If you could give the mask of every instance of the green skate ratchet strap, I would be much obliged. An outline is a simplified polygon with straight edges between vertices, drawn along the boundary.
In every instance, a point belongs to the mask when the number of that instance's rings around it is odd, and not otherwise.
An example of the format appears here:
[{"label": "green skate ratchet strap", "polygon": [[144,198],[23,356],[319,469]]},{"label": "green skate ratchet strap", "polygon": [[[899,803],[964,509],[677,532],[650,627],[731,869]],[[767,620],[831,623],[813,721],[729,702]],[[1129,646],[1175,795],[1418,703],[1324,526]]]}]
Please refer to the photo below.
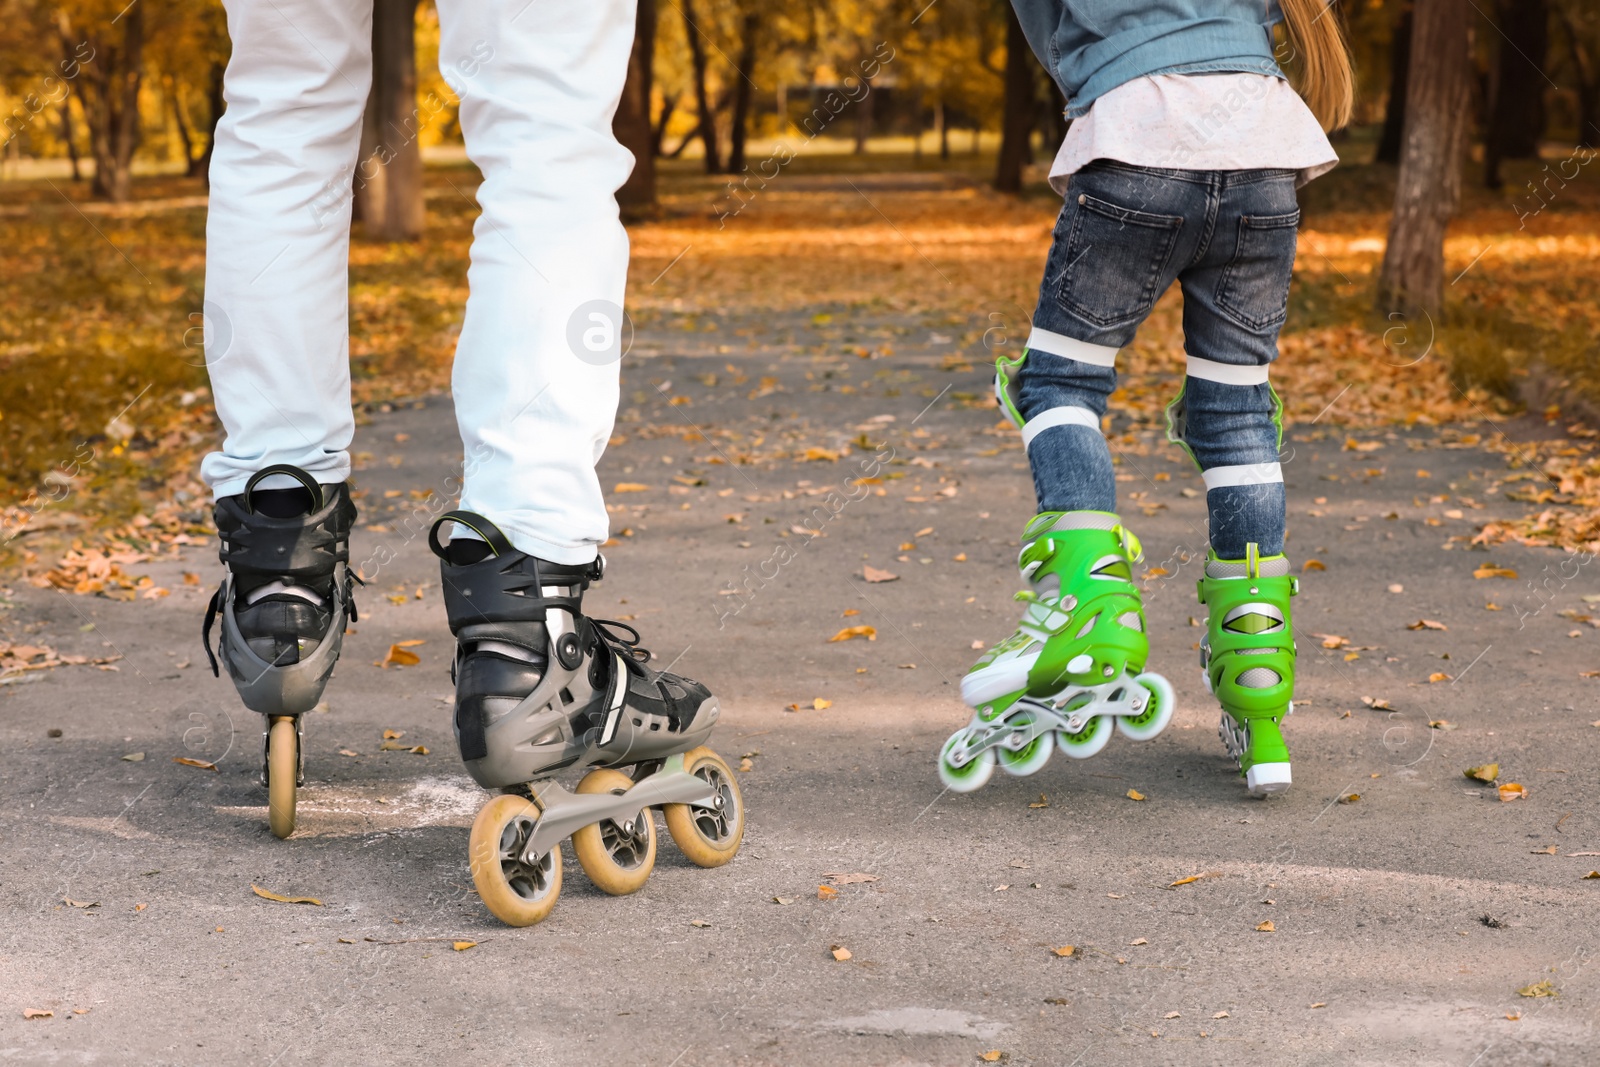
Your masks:
[{"label": "green skate ratchet strap", "polygon": [[[1292,633],[1289,599],[1298,594],[1298,580],[1289,574],[1263,575],[1263,564],[1274,564],[1285,558],[1281,555],[1262,560],[1257,545],[1250,543],[1244,560],[1221,560],[1212,554],[1208,559],[1208,573],[1197,582],[1198,600],[1208,608],[1208,659],[1206,667],[1213,691],[1227,710],[1238,718],[1275,718],[1285,714],[1292,696],[1296,647]],[[1241,675],[1262,669],[1276,676],[1276,681],[1266,685],[1246,684]],[[1238,576],[1220,577],[1210,573],[1210,563],[1220,563],[1227,569],[1241,568]],[[1259,681],[1264,675],[1254,674],[1249,681]]]},{"label": "green skate ratchet strap", "polygon": [[[1016,597],[1045,609],[1028,628],[1044,642],[1037,661],[1029,672],[1030,692],[1051,692],[1071,675],[1099,682],[1126,670],[1132,674],[1142,670],[1149,651],[1139,590],[1133,582],[1131,564],[1143,556],[1138,539],[1111,514],[1094,511],[1039,514],[1026,528],[1019,563],[1024,578],[1037,587],[1048,574],[1059,579],[1059,596],[1046,600],[1033,590],[1025,590]],[[1092,664],[1087,670],[1068,671],[1067,666],[1088,653]],[[1062,524],[1111,519],[1111,528]],[[1131,616],[1137,620],[1136,628],[1125,621]]]}]

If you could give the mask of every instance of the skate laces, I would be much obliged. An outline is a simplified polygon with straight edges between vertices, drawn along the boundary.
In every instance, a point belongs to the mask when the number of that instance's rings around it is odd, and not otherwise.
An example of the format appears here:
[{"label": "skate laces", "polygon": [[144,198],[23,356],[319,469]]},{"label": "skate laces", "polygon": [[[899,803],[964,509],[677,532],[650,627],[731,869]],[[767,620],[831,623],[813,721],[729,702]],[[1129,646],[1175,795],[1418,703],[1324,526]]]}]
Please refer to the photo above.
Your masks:
[{"label": "skate laces", "polygon": [[[585,617],[598,642],[621,657],[630,671],[643,677],[647,675],[644,666],[651,658],[651,652],[639,646],[642,638],[638,630],[625,622]],[[614,631],[627,631],[628,637]]]}]

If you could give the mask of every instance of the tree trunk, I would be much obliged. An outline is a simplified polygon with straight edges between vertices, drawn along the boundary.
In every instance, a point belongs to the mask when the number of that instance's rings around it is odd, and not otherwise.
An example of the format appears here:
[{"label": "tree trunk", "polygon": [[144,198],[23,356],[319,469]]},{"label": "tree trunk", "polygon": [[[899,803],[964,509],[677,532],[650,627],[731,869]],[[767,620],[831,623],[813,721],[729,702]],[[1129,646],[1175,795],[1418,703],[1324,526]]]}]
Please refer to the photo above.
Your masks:
[{"label": "tree trunk", "polygon": [[729,155],[727,171],[738,175],[745,170],[749,114],[751,108],[753,87],[752,83],[757,54],[757,39],[760,27],[759,8],[752,8],[743,15],[741,22],[741,47],[737,72],[741,75],[735,83]]},{"label": "tree trunk", "polygon": [[1393,31],[1390,54],[1390,89],[1382,130],[1375,157],[1377,163],[1399,164],[1403,136],[1413,20],[1412,10],[1408,3],[1403,9]]},{"label": "tree trunk", "polygon": [[651,106],[657,9],[655,0],[638,0],[635,35],[622,97],[613,122],[613,131],[619,142],[633,154],[635,162],[632,172],[617,193],[617,201],[625,218],[649,217],[657,208],[656,156],[658,141],[651,119]]},{"label": "tree trunk", "polygon": [[1561,7],[1560,14],[1568,39],[1569,52],[1578,85],[1578,132],[1576,140],[1579,145],[1590,146],[1600,144],[1600,60],[1592,53],[1579,28],[1567,10]]},{"label": "tree trunk", "polygon": [[1549,14],[1547,0],[1501,0],[1498,6],[1501,35],[1484,148],[1484,180],[1486,188],[1501,189],[1500,164],[1502,160],[1536,158],[1545,118],[1543,92],[1548,82],[1542,70],[1547,58]]},{"label": "tree trunk", "polygon": [[71,164],[73,182],[81,181],[80,159],[75,138],[74,124],[72,120],[69,95],[64,95],[60,104],[60,120],[62,135]]},{"label": "tree trunk", "polygon": [[677,103],[679,98],[677,94],[664,95],[662,111],[655,121],[652,136],[652,151],[654,155],[659,157],[662,153],[665,133],[669,122],[675,113]]},{"label": "tree trunk", "polygon": [[1006,4],[1007,23],[1006,62],[1004,73],[1004,93],[1001,141],[994,184],[998,192],[1021,193],[1023,173],[1035,112],[1035,101],[1031,51],[1014,10]]},{"label": "tree trunk", "polygon": [[869,83],[863,82],[867,91],[855,105],[855,118],[854,153],[859,155],[866,152],[868,139],[874,127],[877,94]]},{"label": "tree trunk", "polygon": [[421,236],[425,220],[422,163],[418,138],[420,118],[416,102],[415,13],[418,0],[376,0],[373,13],[373,80],[363,122],[361,157],[354,179],[356,204],[368,238],[385,241],[413,240]]},{"label": "tree trunk", "polygon": [[214,61],[210,66],[207,89],[207,103],[208,109],[206,146],[200,157],[192,162],[190,170],[190,177],[198,176],[202,178],[209,188],[209,166],[214,147],[216,128],[225,109],[225,102],[223,92],[223,82],[226,65],[220,61]]},{"label": "tree trunk", "polygon": [[1395,203],[1379,284],[1377,309],[1407,316],[1423,311],[1438,320],[1443,310],[1443,242],[1447,224],[1459,201],[1462,157],[1470,95],[1471,64],[1469,0],[1416,0],[1404,132]]},{"label": "tree trunk", "polygon": [[947,108],[942,97],[935,105],[935,117],[939,138],[939,151],[940,159],[947,162],[950,158],[949,130]]},{"label": "tree trunk", "polygon": [[166,95],[169,102],[180,139],[184,158],[186,175],[192,172],[194,161],[193,146],[189,123],[184,113],[184,108],[180,98],[178,82],[169,75],[165,80]]},{"label": "tree trunk", "polygon": [[708,174],[720,173],[721,164],[716,132],[716,124],[706,84],[707,59],[702,39],[695,19],[692,0],[681,0],[687,40],[690,48],[693,79],[699,118],[698,132],[705,150],[705,169]]},{"label": "tree trunk", "polygon": [[131,197],[131,158],[139,140],[138,94],[142,80],[143,8],[137,5],[120,18],[121,42],[112,46],[109,35],[101,39],[92,32],[75,34],[63,16],[59,24],[65,54],[72,55],[79,41],[86,41],[93,48],[94,61],[82,64],[79,92],[90,136],[90,148],[96,165],[90,193],[113,202],[125,202]]}]

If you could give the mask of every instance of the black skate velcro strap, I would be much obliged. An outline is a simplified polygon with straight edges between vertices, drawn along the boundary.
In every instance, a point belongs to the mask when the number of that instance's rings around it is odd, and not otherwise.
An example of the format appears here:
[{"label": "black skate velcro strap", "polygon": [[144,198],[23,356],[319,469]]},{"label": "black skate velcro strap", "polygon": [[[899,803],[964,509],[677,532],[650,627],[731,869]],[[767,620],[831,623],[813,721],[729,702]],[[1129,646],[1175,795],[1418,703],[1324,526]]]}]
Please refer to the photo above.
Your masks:
[{"label": "black skate velcro strap", "polygon": [[571,577],[561,580],[548,572],[549,565],[514,550],[510,556],[493,556],[477,563],[458,567],[447,564],[441,569],[442,588],[448,620],[454,633],[462,626],[480,623],[523,622],[543,622],[548,608],[563,609],[578,617],[581,607],[581,596],[543,596],[543,584],[570,586],[582,581]]},{"label": "black skate velcro strap", "polygon": [[487,543],[497,556],[511,555],[516,551],[505,536],[494,523],[479,514],[462,510],[454,510],[439,516],[429,530],[429,547],[438,558],[446,558],[445,545],[439,539],[439,530],[445,523],[454,523],[466,527]]},{"label": "black skate velcro strap", "polygon": [[325,578],[333,574],[336,564],[349,561],[348,535],[355,518],[355,506],[344,492],[335,490],[319,509],[307,516],[278,518],[247,510],[246,496],[219,499],[214,515],[221,543],[218,558],[236,572],[252,572],[303,580]]},{"label": "black skate velcro strap", "polygon": [[272,464],[254,473],[246,483],[242,495],[246,510],[252,511],[251,496],[258,484],[268,476],[283,475],[296,479],[310,493],[314,503],[313,512],[321,510],[326,502],[322,486],[311,474],[296,466],[288,464]]}]

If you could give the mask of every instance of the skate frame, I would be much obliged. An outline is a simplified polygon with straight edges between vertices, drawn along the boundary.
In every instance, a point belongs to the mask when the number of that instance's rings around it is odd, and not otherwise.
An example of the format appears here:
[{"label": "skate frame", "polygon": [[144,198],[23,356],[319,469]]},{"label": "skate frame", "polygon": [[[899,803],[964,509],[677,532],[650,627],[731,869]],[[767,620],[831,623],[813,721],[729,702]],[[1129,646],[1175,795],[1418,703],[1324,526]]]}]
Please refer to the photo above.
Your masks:
[{"label": "skate frame", "polygon": [[721,797],[711,784],[685,770],[684,755],[678,754],[665,759],[658,769],[644,777],[622,794],[575,794],[553,780],[531,784],[532,802],[541,810],[534,831],[529,837],[520,860],[534,864],[579,829],[606,819],[627,825],[638,819],[644,808],[677,803],[706,807],[721,806]]},{"label": "skate frame", "polygon": [[[1021,751],[1041,735],[1052,732],[1062,732],[1075,735],[1083,732],[1092,718],[1099,716],[1136,717],[1144,712],[1150,697],[1148,690],[1127,677],[1092,687],[1076,687],[1054,701],[1044,701],[1028,697],[1019,698],[1001,719],[973,732],[965,744],[950,754],[950,764],[956,767],[964,766],[985,749],[1002,746],[1014,752]],[[1087,695],[1090,699],[1077,708],[1063,713],[1063,706]],[[1019,711],[1031,712],[1033,723],[1015,722]]]}]

